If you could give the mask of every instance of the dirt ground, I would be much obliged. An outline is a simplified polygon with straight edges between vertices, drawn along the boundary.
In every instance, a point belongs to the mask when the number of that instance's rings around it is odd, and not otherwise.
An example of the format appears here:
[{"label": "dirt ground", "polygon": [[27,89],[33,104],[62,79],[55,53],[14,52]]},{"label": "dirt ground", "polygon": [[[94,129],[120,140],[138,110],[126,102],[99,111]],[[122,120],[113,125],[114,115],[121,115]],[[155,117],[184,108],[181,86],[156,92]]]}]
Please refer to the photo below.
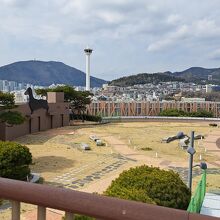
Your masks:
[{"label": "dirt ground", "polygon": [[[201,134],[206,137],[213,132],[218,132],[218,130],[220,134],[220,129],[218,128],[209,127],[207,122],[190,123],[170,122],[133,122],[131,123],[120,123],[107,125],[99,127],[96,127],[95,132],[98,135],[111,135],[118,139],[122,140],[126,144],[132,149],[144,155],[150,156],[151,158],[156,156],[156,152],[159,157],[174,162],[184,162],[188,160],[188,154],[178,146],[178,140],[172,142],[167,144],[160,141],[164,138],[173,135],[175,135],[180,131],[181,131],[190,136],[190,131],[195,131],[195,134]],[[195,143],[195,147],[197,152],[194,159],[198,163],[201,154],[202,160],[208,161],[212,161],[217,159],[215,153],[208,152],[204,140],[196,140]],[[85,129],[81,129],[81,132],[89,133],[92,132],[92,128]],[[153,150],[147,151],[141,150],[147,147]]]},{"label": "dirt ground", "polygon": [[[154,122],[148,123],[126,123],[110,124],[98,126],[91,126],[79,128],[74,126],[52,130],[25,136],[17,139],[18,142],[28,146],[33,156],[33,164],[31,168],[33,172],[40,173],[46,181],[58,175],[66,172],[71,168],[77,168],[86,163],[96,161],[105,156],[120,151],[120,148],[116,149],[110,143],[110,139],[114,145],[118,143],[113,141],[114,137],[117,141],[118,139],[128,146],[133,150],[139,154],[149,156],[153,161],[156,156],[156,152],[159,158],[173,162],[184,162],[188,161],[188,154],[178,146],[178,140],[167,144],[161,142],[162,138],[166,137],[170,135],[175,135],[178,131],[182,131],[186,134],[190,135],[190,131],[194,130],[196,134],[201,134],[206,137],[211,133],[220,130],[217,128],[212,128],[208,126],[208,123],[178,123],[172,122],[170,123]],[[207,151],[204,141],[200,140],[195,142],[196,154],[194,160],[199,162],[199,157],[201,154],[203,160],[210,161],[218,160],[215,153]],[[89,139],[90,134],[94,134],[103,139],[108,145],[104,147],[97,147],[94,142]],[[79,150],[79,145],[82,143],[87,143],[91,147],[91,151],[86,152]],[[140,148],[148,147],[152,149],[151,151],[145,151]],[[122,151],[121,153],[127,153]]]},{"label": "dirt ground", "polygon": [[[90,140],[88,135],[81,134],[80,129],[79,130],[74,127],[67,127],[60,129],[55,129],[48,131],[25,136],[17,139],[16,141],[27,146],[30,150],[32,154],[33,158],[33,164],[31,167],[32,172],[40,173],[43,178],[47,181],[61,174],[67,172],[71,168],[80,168],[83,164],[99,160],[103,156],[106,154],[110,154],[110,150],[109,147],[97,147],[94,142]],[[80,143],[87,143],[91,147],[91,151],[86,152],[80,149]]]},{"label": "dirt ground", "polygon": [[[187,167],[188,163],[188,154],[178,146],[178,140],[167,144],[161,142],[162,138],[177,134],[178,131],[182,131],[186,134],[190,135],[190,131],[194,130],[196,134],[202,134],[206,138],[213,133],[220,136],[220,128],[209,127],[208,123],[203,122],[193,123],[167,122],[133,122],[131,123],[122,123],[101,125],[73,126],[51,130],[30,135],[19,138],[16,141],[27,146],[31,151],[33,158],[33,165],[31,165],[32,172],[39,173],[44,179],[46,184],[56,184],[55,178],[60,177],[62,181],[62,175],[68,173],[72,170],[76,173],[74,178],[82,179],[103,168],[119,161],[117,155],[122,155],[127,159],[118,168],[102,176],[98,179],[79,188],[77,190],[88,192],[95,192],[102,193],[123,170],[142,164],[157,166],[167,169],[168,166]],[[220,156],[215,150],[209,151],[208,148],[209,143],[204,140],[195,141],[195,146],[197,153],[195,157],[195,162],[199,162],[201,156],[206,162],[220,161]],[[93,141],[88,138],[93,134],[101,138],[107,145],[103,147],[97,147]],[[87,143],[91,147],[91,151],[82,151],[79,147],[81,143]],[[0,220],[8,219],[9,210],[0,214]],[[34,209],[33,206],[25,205],[21,207],[23,211]],[[213,175],[211,179],[219,180],[219,175]],[[146,147],[150,148],[150,151],[145,151],[141,149]],[[209,166],[218,167],[218,164],[211,164]],[[214,188],[217,184],[210,183]],[[197,176],[195,183],[200,179]],[[24,219],[24,214],[21,215]]]}]

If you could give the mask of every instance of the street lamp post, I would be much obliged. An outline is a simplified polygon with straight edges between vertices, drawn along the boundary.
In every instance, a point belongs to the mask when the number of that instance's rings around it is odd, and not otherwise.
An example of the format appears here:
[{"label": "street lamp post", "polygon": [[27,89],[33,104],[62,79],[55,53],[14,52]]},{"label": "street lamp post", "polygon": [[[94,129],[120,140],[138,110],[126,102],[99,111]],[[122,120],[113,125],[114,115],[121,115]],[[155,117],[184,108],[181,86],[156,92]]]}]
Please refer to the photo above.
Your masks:
[{"label": "street lamp post", "polygon": [[192,170],[193,168],[198,166],[199,167],[203,170],[206,170],[207,168],[207,164],[204,162],[199,163],[201,164],[197,164],[193,166],[193,156],[196,152],[196,150],[194,148],[194,131],[192,131],[191,134],[190,142],[190,146],[187,149],[188,154],[189,152],[189,163],[188,180],[188,186],[190,190],[191,193],[192,189]]},{"label": "street lamp post", "polygon": [[190,142],[190,146],[187,149],[188,154],[189,152],[189,164],[188,179],[188,186],[191,192],[192,186],[192,176],[193,160],[193,156],[196,152],[194,148],[194,131],[192,131],[191,134]]}]

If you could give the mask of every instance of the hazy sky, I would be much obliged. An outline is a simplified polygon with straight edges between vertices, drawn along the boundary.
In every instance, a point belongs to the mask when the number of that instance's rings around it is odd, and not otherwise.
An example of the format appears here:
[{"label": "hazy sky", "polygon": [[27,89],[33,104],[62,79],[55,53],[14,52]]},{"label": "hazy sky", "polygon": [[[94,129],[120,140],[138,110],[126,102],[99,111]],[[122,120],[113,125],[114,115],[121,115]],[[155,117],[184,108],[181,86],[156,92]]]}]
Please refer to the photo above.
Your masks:
[{"label": "hazy sky", "polygon": [[0,0],[0,66],[16,61],[37,59],[46,61],[51,60],[60,61],[85,71],[85,57],[83,49],[88,45],[94,49],[91,65],[92,75],[109,80],[121,76],[139,72],[176,71],[185,69],[192,66],[215,67],[220,67],[220,0]]}]

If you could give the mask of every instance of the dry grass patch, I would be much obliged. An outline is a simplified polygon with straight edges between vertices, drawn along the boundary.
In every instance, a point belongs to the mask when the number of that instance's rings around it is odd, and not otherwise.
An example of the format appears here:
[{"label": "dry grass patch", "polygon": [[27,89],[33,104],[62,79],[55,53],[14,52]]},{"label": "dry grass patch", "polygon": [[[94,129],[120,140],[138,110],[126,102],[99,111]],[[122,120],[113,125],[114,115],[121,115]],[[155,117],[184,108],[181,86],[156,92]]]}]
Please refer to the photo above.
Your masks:
[{"label": "dry grass patch", "polygon": [[[178,146],[179,140],[169,143],[161,143],[162,138],[172,135],[176,135],[178,131],[182,131],[186,134],[190,135],[190,131],[194,130],[196,134],[201,134],[206,136],[214,130],[219,128],[210,128],[208,123],[199,122],[195,123],[188,123],[166,122],[132,122],[130,123],[121,123],[109,124],[104,126],[96,127],[95,130],[96,134],[104,134],[113,135],[119,138],[129,145],[132,149],[138,150],[142,153],[149,156],[154,157],[157,151],[159,157],[175,162],[182,162],[188,160],[188,154]],[[199,161],[200,154],[203,160],[209,161],[217,159],[212,153],[205,152],[205,147],[201,146],[202,142],[195,141],[195,146],[197,153],[195,156],[195,161]],[[147,151],[141,150],[141,148],[145,149],[148,148],[152,148],[152,151]],[[92,131],[89,127],[87,131]]]},{"label": "dry grass patch", "polygon": [[[83,164],[98,160],[105,155],[109,155],[114,152],[110,145],[103,147],[97,147],[94,142],[89,139],[89,135],[93,134],[96,135],[105,141],[105,136],[114,136],[119,139],[120,139],[131,148],[136,150],[142,154],[154,158],[157,151],[158,157],[173,162],[184,162],[188,161],[188,154],[178,146],[178,140],[167,144],[165,143],[161,143],[162,138],[177,134],[178,131],[182,131],[186,134],[190,134],[193,129],[196,134],[202,134],[206,136],[212,131],[219,129],[217,128],[210,128],[208,123],[198,123],[156,122],[133,122],[131,123],[115,123],[97,126],[80,127],[72,126],[60,129],[56,129],[27,136],[17,139],[17,141],[28,146],[33,156],[34,163],[31,169],[35,172],[39,172],[45,179],[49,179],[66,172],[71,168],[75,168],[79,167]],[[217,159],[213,152],[209,153],[205,153],[205,147],[198,147],[198,141],[196,141],[195,146],[197,153],[195,156],[195,161],[199,161],[200,154],[202,155],[202,159],[208,161],[213,161]],[[86,152],[81,151],[78,147],[82,143],[86,143],[90,145],[92,151]],[[149,149],[147,148],[153,149],[149,151],[141,150],[142,149]]]},{"label": "dry grass patch", "polygon": [[[207,174],[207,186],[206,191],[209,192],[220,191],[220,184],[219,186],[220,180],[220,174]],[[193,178],[193,188],[192,186],[193,192],[195,192],[195,190],[199,181],[201,180],[201,176],[196,176],[198,177]]]},{"label": "dry grass patch", "polygon": [[[15,141],[26,145],[30,150],[32,154],[33,158],[33,164],[31,167],[32,171],[35,172],[40,173],[46,181],[59,175],[69,171],[71,167],[72,168],[78,168],[84,164],[99,160],[100,156],[107,154],[110,154],[110,147],[97,147],[94,142],[89,139],[89,135],[80,130],[78,130],[74,127],[68,127],[61,129],[54,129],[49,132],[42,132],[20,138]],[[91,146],[91,151],[84,152],[79,147],[81,143],[87,143]]]}]

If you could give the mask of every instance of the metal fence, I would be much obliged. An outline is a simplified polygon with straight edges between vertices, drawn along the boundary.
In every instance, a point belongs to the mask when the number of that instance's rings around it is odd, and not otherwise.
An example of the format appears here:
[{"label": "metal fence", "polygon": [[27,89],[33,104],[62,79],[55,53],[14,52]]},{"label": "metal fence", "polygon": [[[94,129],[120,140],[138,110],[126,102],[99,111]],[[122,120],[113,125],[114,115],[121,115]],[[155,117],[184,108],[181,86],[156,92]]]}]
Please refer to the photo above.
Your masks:
[{"label": "metal fence", "polygon": [[202,177],[197,186],[194,196],[192,197],[189,205],[187,211],[193,213],[200,213],[201,208],[203,203],[206,191],[206,170],[203,170],[203,172]]},{"label": "metal fence", "polygon": [[220,118],[216,118],[198,117],[184,117],[166,116],[112,116],[110,117],[102,117],[104,121],[105,120],[113,121],[122,120],[152,120],[177,120],[181,121],[182,120],[199,121],[214,121],[212,122],[220,121]]}]

